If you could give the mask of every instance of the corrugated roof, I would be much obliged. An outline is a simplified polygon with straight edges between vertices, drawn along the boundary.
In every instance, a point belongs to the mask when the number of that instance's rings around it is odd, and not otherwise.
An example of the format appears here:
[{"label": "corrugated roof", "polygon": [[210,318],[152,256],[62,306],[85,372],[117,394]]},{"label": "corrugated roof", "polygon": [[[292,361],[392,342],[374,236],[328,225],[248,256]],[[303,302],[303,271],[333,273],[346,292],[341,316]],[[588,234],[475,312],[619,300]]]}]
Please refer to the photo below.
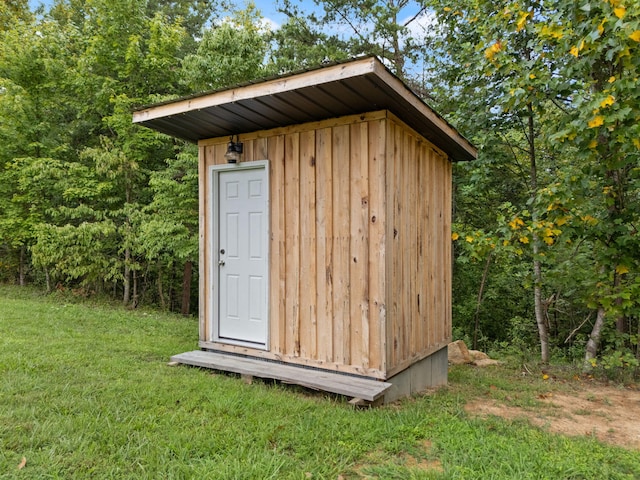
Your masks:
[{"label": "corrugated roof", "polygon": [[455,161],[473,160],[478,153],[474,146],[408,88],[399,78],[394,75],[375,57],[366,57],[301,72],[153,105],[134,112],[133,117],[134,122],[167,134],[193,142],[209,138],[228,136],[344,116],[386,109],[393,113],[445,152]]}]

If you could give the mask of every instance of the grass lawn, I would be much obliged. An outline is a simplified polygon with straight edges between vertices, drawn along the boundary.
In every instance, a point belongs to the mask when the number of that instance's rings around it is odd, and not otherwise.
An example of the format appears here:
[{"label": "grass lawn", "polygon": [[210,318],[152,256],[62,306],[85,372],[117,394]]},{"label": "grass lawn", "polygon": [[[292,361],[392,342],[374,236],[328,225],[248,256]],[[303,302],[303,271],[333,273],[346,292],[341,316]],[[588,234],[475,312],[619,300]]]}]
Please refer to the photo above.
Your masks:
[{"label": "grass lawn", "polygon": [[356,410],[339,397],[311,393],[301,388],[260,381],[248,386],[237,377],[193,368],[166,366],[170,355],[197,348],[197,320],[149,311],[127,311],[118,307],[40,295],[32,290],[0,285],[0,478],[80,478],[345,479],[370,478],[403,479],[594,479],[640,478],[640,452],[601,444],[593,438],[554,435],[520,420],[470,418],[463,409],[465,402],[482,394],[490,384],[494,396],[518,394],[520,402],[535,402],[539,380],[522,378],[506,368],[473,370],[464,367],[451,370],[450,386],[433,394],[374,409]]}]

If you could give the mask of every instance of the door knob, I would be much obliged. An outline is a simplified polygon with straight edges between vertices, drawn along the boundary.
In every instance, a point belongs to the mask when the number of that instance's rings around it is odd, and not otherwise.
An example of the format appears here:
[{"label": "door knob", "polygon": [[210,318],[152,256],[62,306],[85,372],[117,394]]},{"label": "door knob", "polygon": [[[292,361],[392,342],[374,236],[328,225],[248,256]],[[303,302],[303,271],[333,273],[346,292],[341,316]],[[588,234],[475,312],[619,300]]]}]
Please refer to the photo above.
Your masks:
[{"label": "door knob", "polygon": [[223,260],[219,260],[218,264],[219,266],[223,266],[225,265],[225,261]]}]

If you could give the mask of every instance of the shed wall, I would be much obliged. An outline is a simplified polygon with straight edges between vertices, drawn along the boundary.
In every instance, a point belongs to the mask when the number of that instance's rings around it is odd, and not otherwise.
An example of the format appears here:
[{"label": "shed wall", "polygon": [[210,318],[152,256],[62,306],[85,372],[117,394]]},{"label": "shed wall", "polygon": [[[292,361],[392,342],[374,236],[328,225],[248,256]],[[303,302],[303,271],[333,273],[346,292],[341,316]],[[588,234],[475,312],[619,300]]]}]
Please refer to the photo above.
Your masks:
[{"label": "shed wall", "polygon": [[[270,336],[268,352],[212,342],[210,301],[201,302],[201,346],[380,378],[385,378],[437,350],[449,340],[451,326],[450,303],[450,198],[451,166],[446,156],[388,112],[384,111],[242,135],[245,161],[270,160]],[[211,239],[207,238],[209,217],[204,210],[209,204],[208,166],[226,163],[224,155],[228,138],[200,141],[201,247],[203,292],[212,292],[207,269],[213,265],[209,256]]]},{"label": "shed wall", "polygon": [[387,123],[387,147],[388,151],[387,174],[387,240],[388,255],[387,270],[387,313],[386,336],[387,378],[446,346],[451,340],[451,197],[452,165],[446,155],[391,114]]}]

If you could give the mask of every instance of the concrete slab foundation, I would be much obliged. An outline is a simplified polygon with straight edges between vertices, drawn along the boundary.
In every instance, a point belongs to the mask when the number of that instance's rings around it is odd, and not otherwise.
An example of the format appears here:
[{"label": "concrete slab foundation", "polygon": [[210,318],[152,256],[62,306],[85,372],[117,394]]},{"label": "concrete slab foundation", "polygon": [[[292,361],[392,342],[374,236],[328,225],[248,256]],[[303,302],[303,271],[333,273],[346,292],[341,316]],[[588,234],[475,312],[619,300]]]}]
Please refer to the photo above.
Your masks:
[{"label": "concrete slab foundation", "polygon": [[425,391],[427,389],[446,385],[448,377],[448,357],[447,346],[431,355],[418,362],[387,380],[385,380],[393,385],[385,392],[383,402],[387,403]]}]

